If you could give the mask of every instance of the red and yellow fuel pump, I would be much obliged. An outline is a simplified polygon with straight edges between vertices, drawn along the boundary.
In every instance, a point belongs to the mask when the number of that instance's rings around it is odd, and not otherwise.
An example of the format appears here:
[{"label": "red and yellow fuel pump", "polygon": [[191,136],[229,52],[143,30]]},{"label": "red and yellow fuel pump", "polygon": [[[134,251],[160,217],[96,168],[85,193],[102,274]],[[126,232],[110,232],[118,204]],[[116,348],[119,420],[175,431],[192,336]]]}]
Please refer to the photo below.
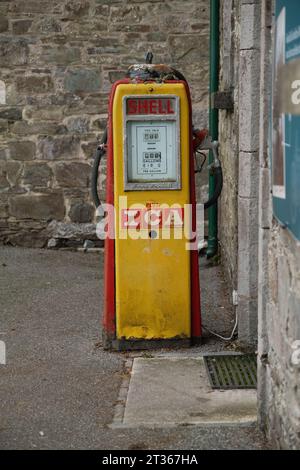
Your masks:
[{"label": "red and yellow fuel pump", "polygon": [[119,350],[169,346],[175,344],[187,345],[201,341],[201,318],[198,255],[196,235],[196,211],[194,153],[200,147],[211,148],[215,154],[214,170],[217,176],[216,192],[205,208],[214,203],[222,189],[222,174],[216,152],[216,144],[210,142],[206,130],[196,131],[192,126],[192,112],[189,88],[185,78],[175,69],[162,65],[145,64],[130,67],[126,78],[115,83],[112,88],[109,101],[108,126],[97,154],[92,175],[94,200],[97,207],[101,204],[96,190],[100,157],[107,152],[107,190],[105,210],[109,227],[106,227],[104,272],[105,276],[103,326],[105,347]]}]

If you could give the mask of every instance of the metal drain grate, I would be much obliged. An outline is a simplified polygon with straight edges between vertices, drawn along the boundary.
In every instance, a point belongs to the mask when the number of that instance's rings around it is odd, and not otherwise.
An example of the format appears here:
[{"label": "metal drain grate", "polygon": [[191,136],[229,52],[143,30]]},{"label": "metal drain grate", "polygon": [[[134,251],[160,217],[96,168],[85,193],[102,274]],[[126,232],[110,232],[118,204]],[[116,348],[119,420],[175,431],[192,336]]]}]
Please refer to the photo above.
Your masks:
[{"label": "metal drain grate", "polygon": [[250,355],[227,355],[205,356],[204,359],[210,382],[213,389],[252,389],[257,387],[257,368],[256,357],[255,353]]}]

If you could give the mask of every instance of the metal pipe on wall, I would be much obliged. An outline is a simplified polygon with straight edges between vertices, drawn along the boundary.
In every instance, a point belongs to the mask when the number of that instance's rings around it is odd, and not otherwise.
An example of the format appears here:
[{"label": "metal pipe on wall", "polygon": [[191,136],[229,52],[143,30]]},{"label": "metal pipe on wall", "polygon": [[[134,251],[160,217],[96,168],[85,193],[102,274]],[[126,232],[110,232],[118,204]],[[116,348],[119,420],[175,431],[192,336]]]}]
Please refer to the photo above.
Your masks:
[{"label": "metal pipe on wall", "polygon": [[[218,109],[212,108],[212,94],[218,91],[219,85],[219,14],[220,4],[219,0],[210,0],[210,79],[209,90],[210,94],[209,115],[209,133],[213,141],[218,141],[218,126],[219,122]],[[214,256],[218,250],[218,205],[217,201],[213,206],[208,209],[208,238],[207,257],[209,258]],[[211,173],[209,176],[209,199],[214,194],[215,188],[215,176]],[[209,163],[213,163],[213,155],[210,150],[209,157]]]}]

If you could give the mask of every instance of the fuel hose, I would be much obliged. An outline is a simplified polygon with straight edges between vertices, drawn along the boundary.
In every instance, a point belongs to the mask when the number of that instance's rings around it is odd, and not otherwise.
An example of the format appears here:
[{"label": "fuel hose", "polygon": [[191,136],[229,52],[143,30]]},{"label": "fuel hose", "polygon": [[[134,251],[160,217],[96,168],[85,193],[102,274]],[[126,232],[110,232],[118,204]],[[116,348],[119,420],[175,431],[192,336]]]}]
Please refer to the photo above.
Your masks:
[{"label": "fuel hose", "polygon": [[223,185],[223,175],[221,166],[216,166],[218,167],[214,167],[215,187],[214,192],[212,196],[204,205],[204,209],[207,209],[212,206],[216,203],[221,193]]},{"label": "fuel hose", "polygon": [[102,158],[106,151],[104,146],[107,142],[107,127],[104,132],[101,140],[97,148],[96,153],[93,164],[91,178],[91,192],[93,201],[96,208],[97,209],[101,204],[98,193],[98,182],[99,166]]}]

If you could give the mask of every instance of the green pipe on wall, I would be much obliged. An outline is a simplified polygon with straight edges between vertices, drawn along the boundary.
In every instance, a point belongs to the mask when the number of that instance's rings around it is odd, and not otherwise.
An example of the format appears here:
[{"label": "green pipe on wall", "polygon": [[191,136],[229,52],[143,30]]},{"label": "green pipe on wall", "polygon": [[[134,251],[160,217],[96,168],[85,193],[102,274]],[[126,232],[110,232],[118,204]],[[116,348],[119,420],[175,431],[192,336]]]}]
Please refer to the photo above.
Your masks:
[{"label": "green pipe on wall", "polygon": [[[220,4],[219,0],[210,0],[210,80],[209,89],[210,93],[209,116],[209,130],[212,140],[218,140],[218,126],[219,122],[217,109],[212,108],[212,101],[211,97],[213,93],[218,91],[219,85],[219,16]],[[217,203],[208,209],[208,237],[207,258],[214,257],[218,250],[218,205]],[[215,186],[215,179],[213,174],[209,174],[209,198],[213,195]],[[209,163],[213,163],[213,156],[211,151],[209,157]]]}]

